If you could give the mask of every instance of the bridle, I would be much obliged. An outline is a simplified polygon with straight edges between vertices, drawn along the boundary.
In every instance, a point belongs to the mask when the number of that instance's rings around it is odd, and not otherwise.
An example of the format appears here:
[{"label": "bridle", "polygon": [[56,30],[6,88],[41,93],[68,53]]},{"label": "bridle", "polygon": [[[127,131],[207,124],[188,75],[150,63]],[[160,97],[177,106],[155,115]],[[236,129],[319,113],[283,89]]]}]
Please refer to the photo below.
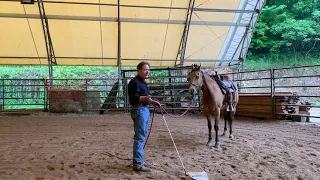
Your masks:
[{"label": "bridle", "polygon": [[[197,90],[199,87],[200,86],[194,83],[195,82],[190,82],[190,86],[194,86]],[[204,81],[204,74],[200,69],[199,71],[202,75],[202,81]]]},{"label": "bridle", "polygon": [[192,82],[191,84],[190,82],[190,87],[191,85],[194,86],[196,88],[200,87]]}]

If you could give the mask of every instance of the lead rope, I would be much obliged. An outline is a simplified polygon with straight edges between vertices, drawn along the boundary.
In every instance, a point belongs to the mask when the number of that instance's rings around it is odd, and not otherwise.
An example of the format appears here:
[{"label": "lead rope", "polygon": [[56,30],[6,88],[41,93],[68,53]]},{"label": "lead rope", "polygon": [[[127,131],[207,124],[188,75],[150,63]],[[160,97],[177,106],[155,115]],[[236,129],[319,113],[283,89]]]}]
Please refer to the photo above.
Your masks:
[{"label": "lead rope", "polygon": [[160,110],[161,109],[169,116],[173,118],[179,118],[183,116],[188,112],[191,107],[192,103],[192,102],[191,100],[186,111],[180,115],[174,115],[167,112],[164,108],[165,107],[160,106]]},{"label": "lead rope", "polygon": [[155,111],[156,107],[154,107],[153,114],[150,126],[147,138],[144,144],[143,150],[145,147],[151,132],[152,127],[155,114]]},{"label": "lead rope", "polygon": [[174,146],[180,161],[182,165],[183,169],[185,173],[186,176],[187,174],[187,173],[184,165],[180,155],[177,149],[176,145],[174,141],[171,133],[165,118],[164,114],[162,110],[162,108],[160,108],[162,116],[167,128],[169,133]]},{"label": "lead rope", "polygon": [[[181,117],[187,113],[190,108],[192,104],[192,101],[191,101],[188,106],[187,110],[185,112],[180,115],[176,116],[177,115],[173,115],[169,113],[161,106],[160,105],[160,109],[163,116],[163,111],[169,116],[173,118],[177,118]],[[144,144],[144,149],[146,145],[150,135],[151,131],[154,118],[155,114],[155,111],[156,107],[154,107],[152,118],[149,130],[148,131],[148,135]]]},{"label": "lead rope", "polygon": [[[165,112],[165,113],[171,117],[176,118],[177,118],[181,117],[187,113],[191,106],[192,102],[190,102],[188,107],[186,111],[182,114],[178,116],[177,116],[170,114],[161,106],[159,108],[161,112],[163,119],[168,130],[169,134],[174,146],[180,161],[183,169],[185,173],[186,176],[187,174],[187,172],[183,162],[180,155],[173,138],[171,132],[169,128],[163,112],[164,110]],[[152,118],[150,126],[148,135],[146,140],[144,144],[144,149],[145,147],[150,135],[152,127],[155,114],[155,111],[156,107],[154,107]]]}]

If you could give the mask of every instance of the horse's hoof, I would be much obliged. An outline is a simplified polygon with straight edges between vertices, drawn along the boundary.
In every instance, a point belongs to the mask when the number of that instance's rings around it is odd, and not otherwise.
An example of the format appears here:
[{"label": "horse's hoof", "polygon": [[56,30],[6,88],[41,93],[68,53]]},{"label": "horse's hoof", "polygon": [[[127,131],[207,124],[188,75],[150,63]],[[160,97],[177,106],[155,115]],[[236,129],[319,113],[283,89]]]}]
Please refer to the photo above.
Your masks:
[{"label": "horse's hoof", "polygon": [[226,136],[226,132],[223,132],[222,136]]},{"label": "horse's hoof", "polygon": [[233,140],[234,138],[235,137],[231,134],[230,136],[229,134],[229,138]]},{"label": "horse's hoof", "polygon": [[207,146],[210,147],[214,146],[213,145],[211,141],[209,141],[208,143],[207,141]]},{"label": "horse's hoof", "polygon": [[217,149],[220,149],[220,144],[218,144],[216,143],[214,147]]}]

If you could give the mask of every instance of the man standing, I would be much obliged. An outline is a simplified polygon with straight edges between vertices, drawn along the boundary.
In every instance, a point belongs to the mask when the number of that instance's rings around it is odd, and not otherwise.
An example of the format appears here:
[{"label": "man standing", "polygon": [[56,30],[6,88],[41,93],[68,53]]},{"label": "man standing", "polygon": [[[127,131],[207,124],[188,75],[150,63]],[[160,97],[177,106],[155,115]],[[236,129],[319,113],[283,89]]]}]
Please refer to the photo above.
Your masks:
[{"label": "man standing", "polygon": [[160,106],[160,103],[151,99],[151,97],[149,94],[149,90],[146,83],[146,79],[149,77],[150,69],[150,64],[147,62],[141,62],[137,66],[138,75],[132,79],[129,83],[128,87],[129,97],[131,108],[131,117],[134,123],[134,133],[133,156],[133,170],[145,172],[149,172],[152,170],[149,168],[144,166],[144,144],[148,134],[148,130],[149,124],[150,113],[148,108],[150,103],[154,106]]}]

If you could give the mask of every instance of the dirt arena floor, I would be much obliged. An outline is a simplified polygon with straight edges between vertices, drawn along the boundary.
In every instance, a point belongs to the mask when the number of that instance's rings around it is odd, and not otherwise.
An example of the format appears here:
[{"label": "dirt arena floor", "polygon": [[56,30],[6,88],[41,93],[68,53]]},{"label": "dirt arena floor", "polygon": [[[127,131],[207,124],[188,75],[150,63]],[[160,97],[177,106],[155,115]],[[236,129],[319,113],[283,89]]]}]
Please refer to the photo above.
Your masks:
[{"label": "dirt arena floor", "polygon": [[[133,133],[133,123],[128,114],[90,115],[63,115],[39,114],[28,116],[0,116],[0,179],[21,179],[25,180],[32,179],[38,180],[45,179],[82,179],[86,180],[95,179],[186,179],[185,175],[161,115],[155,117],[150,137],[145,150],[146,163],[153,169],[152,173],[140,173],[132,171],[130,166],[132,155]],[[230,140],[226,137],[221,137],[221,149],[217,150],[206,146],[208,135],[207,124],[205,118],[201,116],[187,116],[177,119],[166,117],[167,121],[187,171],[206,171],[211,179],[298,179],[315,180],[320,178],[320,129],[319,124],[286,122],[282,121],[270,121],[239,119],[234,122],[234,140]],[[218,134],[222,134],[222,125]]]}]

